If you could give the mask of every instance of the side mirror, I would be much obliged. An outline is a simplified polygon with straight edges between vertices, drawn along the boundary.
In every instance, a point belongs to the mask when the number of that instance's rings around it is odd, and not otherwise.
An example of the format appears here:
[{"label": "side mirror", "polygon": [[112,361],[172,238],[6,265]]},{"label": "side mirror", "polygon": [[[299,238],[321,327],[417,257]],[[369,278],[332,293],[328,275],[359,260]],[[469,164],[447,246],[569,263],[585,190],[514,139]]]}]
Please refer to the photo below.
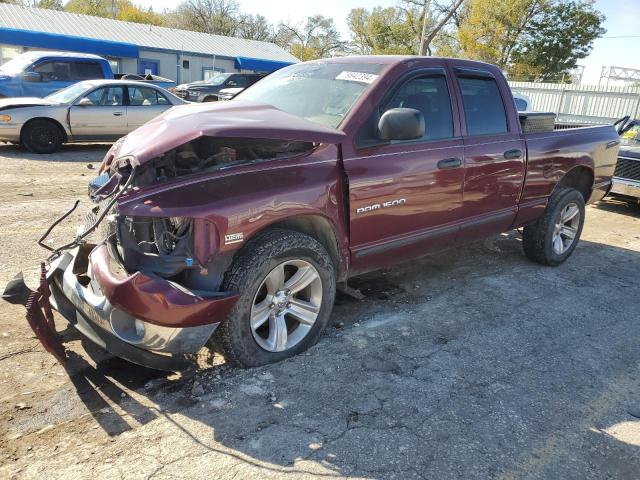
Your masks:
[{"label": "side mirror", "polygon": [[26,82],[40,82],[42,81],[42,77],[40,73],[35,72],[31,71],[26,71],[28,72],[23,72],[22,76],[22,80]]},{"label": "side mirror", "polygon": [[231,86],[236,86],[237,84],[237,82],[233,80],[229,80],[226,84],[226,86],[233,87]]},{"label": "side mirror", "polygon": [[92,106],[93,104],[93,103],[88,97],[84,97],[76,104],[79,106],[85,107],[88,106]]},{"label": "side mirror", "polygon": [[381,117],[378,123],[379,138],[382,140],[411,140],[418,139],[424,136],[425,132],[425,121],[422,112],[415,109],[407,108],[393,108],[386,111]]}]

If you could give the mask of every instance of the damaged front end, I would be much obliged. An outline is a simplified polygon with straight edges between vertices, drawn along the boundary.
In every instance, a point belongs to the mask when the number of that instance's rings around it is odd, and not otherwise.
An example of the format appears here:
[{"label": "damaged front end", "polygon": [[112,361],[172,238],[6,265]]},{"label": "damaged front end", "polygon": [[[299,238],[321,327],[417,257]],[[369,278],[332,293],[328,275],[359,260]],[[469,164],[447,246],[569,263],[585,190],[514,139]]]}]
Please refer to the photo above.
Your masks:
[{"label": "damaged front end", "polygon": [[[51,226],[38,243],[52,252],[47,265],[43,264],[38,290],[32,292],[24,283],[20,274],[7,287],[2,298],[12,303],[20,303],[26,306],[29,324],[43,345],[62,363],[65,359],[65,351],[55,330],[52,309],[56,310],[89,340],[113,354],[143,366],[163,370],[179,370],[188,366],[193,355],[204,346],[237,299],[236,293],[219,291],[222,276],[221,272],[210,273],[212,248],[216,243],[211,225],[200,219],[177,217],[119,215],[118,200],[125,194],[132,195],[141,183],[137,173],[148,169],[126,166],[111,174],[95,188],[89,188],[89,194],[97,203],[72,242],[54,249],[44,242],[55,226],[69,216],[78,203]],[[206,241],[198,244],[194,241],[197,234]]]},{"label": "damaged front end", "polygon": [[78,203],[47,230],[38,243],[51,252],[42,273],[38,290],[30,292],[19,277],[9,286],[2,297],[9,301],[26,304],[30,324],[47,349],[63,362],[64,350],[55,331],[51,310],[55,309],[89,339],[111,353],[141,365],[164,370],[179,370],[188,364],[191,357],[204,346],[239,298],[237,292],[224,291],[223,280],[236,252],[243,244],[242,233],[228,231],[231,222],[251,221],[254,203],[260,196],[249,200],[240,214],[228,211],[230,200],[236,202],[244,185],[243,168],[253,180],[246,191],[263,193],[286,177],[292,183],[300,180],[299,172],[279,173],[262,180],[262,163],[292,159],[312,154],[323,143],[337,144],[345,133],[317,125],[268,106],[233,100],[222,105],[175,107],[115,143],[104,158],[98,177],[89,184],[88,193],[95,205],[72,242],[53,248],[45,241],[52,230],[72,213]]}]

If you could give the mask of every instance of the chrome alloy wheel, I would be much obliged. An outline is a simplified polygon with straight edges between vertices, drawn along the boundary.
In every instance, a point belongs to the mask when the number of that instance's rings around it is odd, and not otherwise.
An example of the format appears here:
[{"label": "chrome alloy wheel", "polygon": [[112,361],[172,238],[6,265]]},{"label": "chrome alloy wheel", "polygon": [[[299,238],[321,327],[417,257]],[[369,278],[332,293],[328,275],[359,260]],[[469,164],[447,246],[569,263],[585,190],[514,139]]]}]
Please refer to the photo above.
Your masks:
[{"label": "chrome alloy wheel", "polygon": [[576,203],[568,203],[561,211],[557,222],[554,227],[552,239],[552,244],[553,250],[556,254],[561,255],[569,249],[575,240],[580,223],[580,209]]},{"label": "chrome alloy wheel", "polygon": [[250,314],[251,330],[255,340],[261,348],[270,352],[280,352],[285,351],[293,347],[305,338],[318,318],[322,302],[323,290],[321,278],[316,268],[311,264],[303,260],[289,260],[282,263],[269,272],[261,284],[254,298]]}]

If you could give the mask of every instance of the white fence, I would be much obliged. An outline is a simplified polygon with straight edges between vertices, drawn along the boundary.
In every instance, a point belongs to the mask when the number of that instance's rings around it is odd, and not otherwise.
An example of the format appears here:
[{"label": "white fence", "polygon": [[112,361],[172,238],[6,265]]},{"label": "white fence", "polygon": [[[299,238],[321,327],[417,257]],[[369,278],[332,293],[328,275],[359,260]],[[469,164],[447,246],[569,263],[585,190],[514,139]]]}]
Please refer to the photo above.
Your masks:
[{"label": "white fence", "polygon": [[526,95],[531,99],[531,110],[554,112],[558,114],[558,121],[570,123],[588,123],[599,124],[610,123],[626,115],[636,118],[640,115],[640,87],[607,87],[561,84],[522,82],[510,82],[512,91]]}]

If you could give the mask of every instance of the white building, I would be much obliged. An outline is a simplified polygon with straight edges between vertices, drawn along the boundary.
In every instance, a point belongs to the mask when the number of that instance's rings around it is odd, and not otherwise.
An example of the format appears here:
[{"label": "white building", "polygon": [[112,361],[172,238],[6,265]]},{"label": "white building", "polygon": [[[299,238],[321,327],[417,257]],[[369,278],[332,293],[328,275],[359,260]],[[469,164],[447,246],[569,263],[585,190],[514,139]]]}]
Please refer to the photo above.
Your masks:
[{"label": "white building", "polygon": [[151,73],[174,80],[178,83],[207,79],[213,72],[252,71],[269,72],[298,61],[294,56],[273,43],[222,36],[115,20],[111,19],[44,9],[33,8],[3,3],[0,7],[0,64],[26,51],[33,50],[69,51],[98,54],[109,60],[115,73]]}]

